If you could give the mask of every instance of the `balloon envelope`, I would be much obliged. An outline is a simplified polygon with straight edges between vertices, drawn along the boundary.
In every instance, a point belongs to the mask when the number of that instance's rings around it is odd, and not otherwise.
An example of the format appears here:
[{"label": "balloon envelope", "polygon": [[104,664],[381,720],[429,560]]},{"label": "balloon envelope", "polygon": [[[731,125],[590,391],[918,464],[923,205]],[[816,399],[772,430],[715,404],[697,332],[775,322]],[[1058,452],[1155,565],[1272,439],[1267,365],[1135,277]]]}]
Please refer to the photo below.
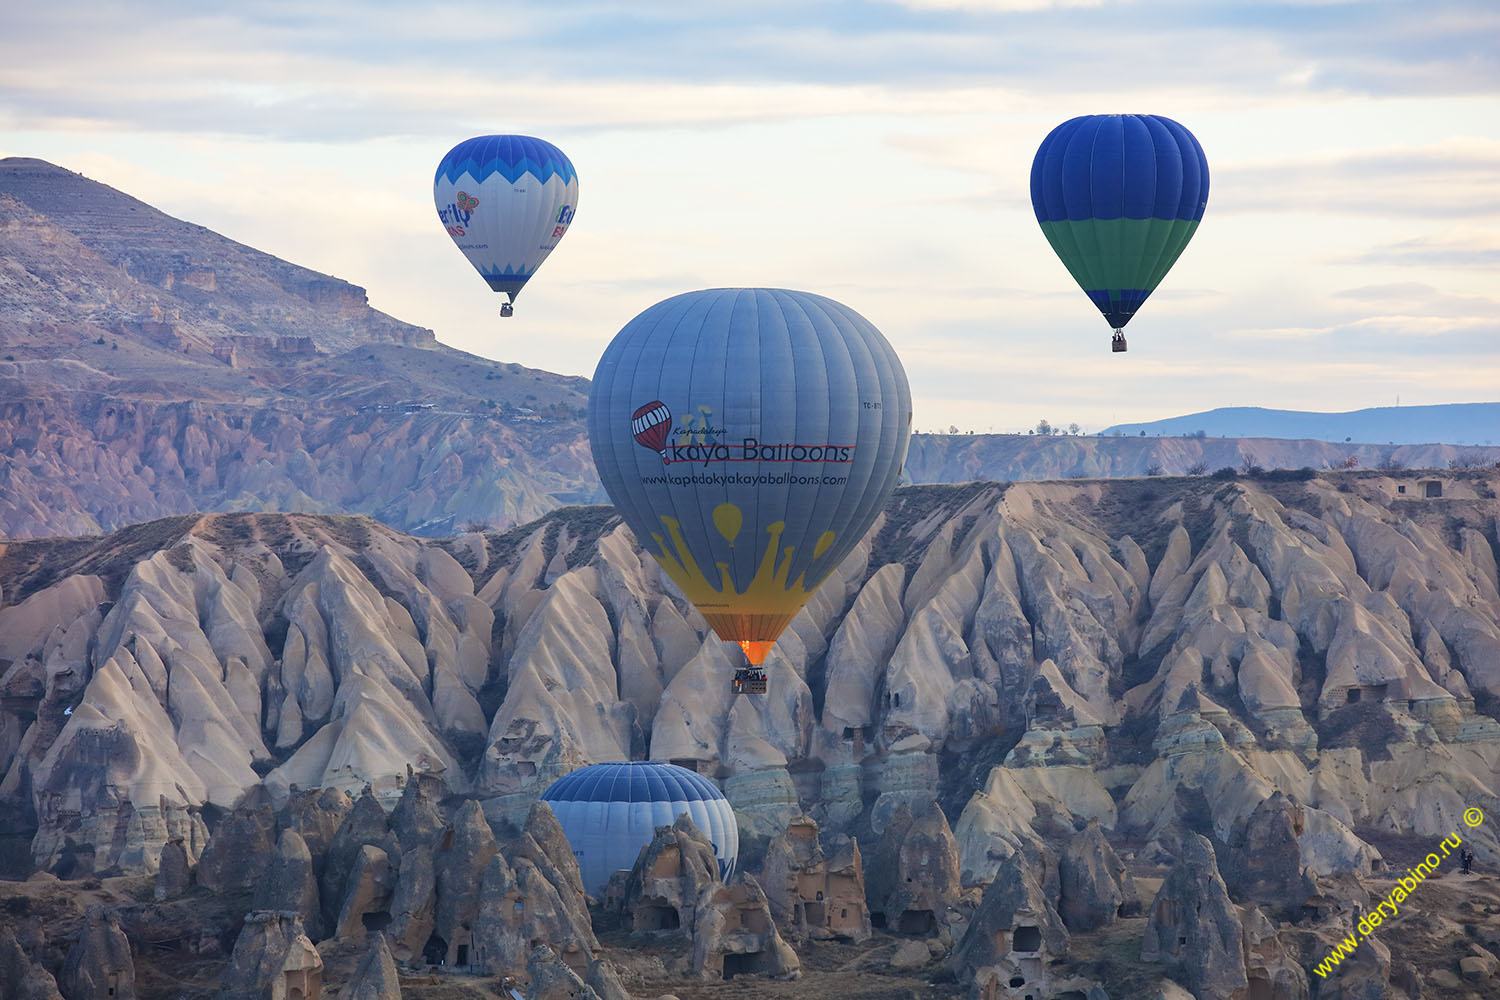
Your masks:
[{"label": "balloon envelope", "polygon": [[1206,159],[1196,138],[1176,121],[1157,115],[1092,115],[1072,119],[1056,127],[1041,143],[1031,170],[1031,194],[1035,214],[1051,246],[1112,327],[1123,328],[1178,258],[1202,220],[1208,196],[1209,174]]},{"label": "balloon envelope", "polygon": [[572,163],[556,146],[538,138],[516,135],[487,135],[469,139],[452,148],[437,167],[434,183],[434,198],[440,219],[459,248],[494,291],[507,293],[511,302],[555,247],[572,221],[578,202],[578,179]]},{"label": "balloon envelope", "polygon": [[776,289],[713,289],[682,294],[653,305],[628,323],[607,347],[595,373],[589,404],[589,437],[600,478],[624,520],[721,637],[739,643],[756,665],[818,586],[858,543],[889,497],[904,462],[910,430],[911,400],[906,377],[894,350],[876,328],[851,308],[819,295]]},{"label": "balloon envelope", "polygon": [[738,826],[731,806],[713,782],[695,772],[670,764],[651,762],[621,762],[590,765],[557,779],[542,796],[555,814],[578,861],[586,890],[600,896],[614,871],[632,869],[641,848],[651,843],[655,828],[672,824],[685,812],[713,844],[722,878],[727,880],[735,871],[738,849]]}]

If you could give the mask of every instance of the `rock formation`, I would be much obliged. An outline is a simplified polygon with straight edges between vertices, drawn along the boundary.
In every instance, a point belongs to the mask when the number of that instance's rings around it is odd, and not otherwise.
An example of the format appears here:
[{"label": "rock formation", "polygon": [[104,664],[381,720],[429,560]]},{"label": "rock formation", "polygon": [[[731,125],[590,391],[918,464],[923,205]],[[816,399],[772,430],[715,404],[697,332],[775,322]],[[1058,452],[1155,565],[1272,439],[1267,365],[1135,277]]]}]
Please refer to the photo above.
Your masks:
[{"label": "rock formation", "polygon": [[1169,975],[1198,995],[1228,996],[1249,986],[1242,954],[1244,927],[1219,873],[1212,845],[1203,837],[1192,833],[1184,840],[1182,857],[1164,881],[1150,909],[1141,954],[1142,961],[1165,963]]},{"label": "rock formation", "polygon": [[[944,815],[935,801],[929,803],[900,836],[890,887],[880,904],[886,928],[905,934],[953,936],[951,926],[956,921],[955,908],[961,894],[958,845]],[[899,828],[893,824],[887,831],[887,837],[894,841],[893,833]],[[888,855],[888,850],[882,849],[882,857]]]},{"label": "rock formation", "polygon": [[245,917],[244,925],[235,945],[229,968],[224,975],[219,1000],[289,1000],[295,993],[312,1000],[320,995],[323,976],[323,962],[317,950],[303,932],[300,920],[294,912],[254,911]]},{"label": "rock formation", "polygon": [[[390,905],[391,921],[386,930],[389,947],[397,961],[410,962],[422,956],[432,935],[435,905],[436,876],[432,848],[423,846],[406,851],[402,857],[397,880]],[[434,951],[442,950],[434,942]]]},{"label": "rock formation", "polygon": [[[1017,854],[1003,861],[949,960],[950,968],[962,978],[974,977],[976,982],[1005,984],[1005,989],[1028,987],[1045,992],[1053,986],[1051,963],[1066,957],[1069,944],[1068,930],[1036,879]],[[1009,997],[1008,992],[999,992],[996,997]]]},{"label": "rock formation", "polygon": [[730,979],[739,974],[752,974],[781,979],[796,978],[800,970],[800,960],[778,932],[764,891],[749,873],[740,872],[729,882],[710,886],[698,906],[692,932],[692,970],[701,977],[712,979]]},{"label": "rock formation", "polygon": [[[393,866],[398,873],[401,856],[400,845],[389,827],[384,809],[368,788],[356,801],[339,826],[327,848],[319,892],[325,924],[337,934],[342,927],[345,911],[353,901],[352,920],[360,921],[366,905],[377,901],[394,889]],[[362,872],[367,882],[362,889],[357,883]]]},{"label": "rock formation", "polygon": [[[1440,474],[1442,499],[1397,492],[1418,476],[1332,473],[1311,477],[987,484],[901,490],[853,558],[796,620],[768,663],[782,694],[763,703],[728,698],[716,681],[730,657],[607,509],[571,508],[511,532],[422,542],[364,520],[276,514],[190,516],[87,539],[9,543],[1,555],[0,820],[8,836],[30,837],[32,865],[70,878],[156,873],[174,840],[164,887],[206,853],[208,883],[237,877],[221,860],[237,836],[267,860],[279,834],[294,829],[308,844],[327,931],[338,920],[361,847],[386,852],[390,913],[393,954],[418,962],[439,909],[435,850],[429,888],[422,858],[404,865],[456,795],[477,799],[495,830],[520,828],[552,776],[605,755],[673,758],[717,776],[744,811],[749,865],[804,814],[816,817],[824,843],[859,836],[870,911],[900,930],[902,847],[920,810],[936,797],[953,824],[957,877],[948,935],[961,938],[969,904],[1018,855],[1056,908],[1089,897],[1102,918],[1109,889],[1091,876],[1065,888],[1061,845],[1092,820],[1107,843],[1130,842],[1139,863],[1169,862],[1194,833],[1218,843],[1230,892],[1275,922],[1311,877],[1319,888],[1299,909],[1320,921],[1340,912],[1383,863],[1372,842],[1448,835],[1469,806],[1500,812],[1500,725],[1493,716],[1500,658],[1500,581],[1495,560],[1498,475],[1457,470]],[[571,883],[565,854],[539,828],[520,854],[549,885]],[[1500,861],[1500,843],[1486,824],[1468,836],[1482,866]],[[577,924],[576,895],[555,890],[558,911]],[[1408,959],[1395,941],[1391,977]]]},{"label": "rock formation", "polygon": [[91,1000],[98,997],[113,997],[122,1000],[132,1000],[136,997],[134,964],[129,942],[114,917],[98,907],[91,907],[87,914],[81,933],[69,951],[57,983],[62,995],[70,1000]]},{"label": "rock formation", "polygon": [[459,809],[450,828],[443,832],[433,855],[435,902],[433,913],[433,934],[447,943],[451,955],[442,956],[453,964],[467,965],[456,957],[460,951],[468,951],[481,903],[481,888],[490,861],[499,850],[478,801],[468,800]]},{"label": "rock formation", "polygon": [[413,772],[408,768],[407,780],[400,797],[388,820],[390,828],[404,852],[420,847],[430,847],[435,837],[444,830],[446,825],[437,804],[446,792],[446,785],[440,776]]},{"label": "rock formation", "polygon": [[303,923],[304,931],[314,940],[320,940],[324,935],[317,879],[314,874],[312,856],[305,841],[295,830],[288,829],[282,832],[273,855],[257,881],[252,907],[256,910],[296,912]]},{"label": "rock formation", "polygon": [[718,862],[712,845],[685,814],[669,827],[658,827],[651,843],[642,850],[626,881],[619,905],[627,928],[639,932],[684,930],[690,936],[698,920],[698,911],[705,899],[721,882]]},{"label": "rock formation", "polygon": [[600,948],[587,919],[579,923],[575,915],[579,903],[565,903],[558,890],[527,857],[517,857],[511,862],[498,852],[490,858],[481,884],[479,907],[473,926],[472,964],[492,975],[507,975],[523,979],[534,948],[546,944],[553,959],[559,959],[579,976],[586,975]]},{"label": "rock formation", "polygon": [[1315,879],[1303,866],[1300,838],[1306,834],[1305,810],[1278,790],[1258,805],[1249,817],[1237,822],[1220,869],[1231,895],[1268,907],[1297,908],[1318,890]]},{"label": "rock formation", "polygon": [[351,1000],[401,1000],[401,990],[396,965],[383,934],[375,933],[370,936],[369,947],[356,969],[345,991],[341,995]]},{"label": "rock formation", "polygon": [[1113,922],[1117,916],[1140,913],[1140,906],[1133,880],[1103,835],[1096,820],[1091,822],[1064,845],[1058,865],[1060,888],[1057,910],[1068,929],[1075,933],[1094,929]]},{"label": "rock formation", "polygon": [[158,902],[176,897],[186,891],[190,884],[192,876],[192,870],[182,838],[173,838],[162,847],[153,895]]},{"label": "rock formation", "polygon": [[396,881],[396,873],[386,852],[368,843],[359,847],[344,881],[344,897],[333,925],[332,936],[345,941],[364,939],[366,929],[377,929],[389,923],[389,908]]},{"label": "rock formation", "polygon": [[30,959],[17,942],[9,926],[0,925],[0,995],[15,1000],[63,1000],[56,981],[50,972]]},{"label": "rock formation", "polygon": [[764,890],[776,925],[786,937],[824,939],[837,937],[855,941],[867,940],[872,930],[866,899],[862,861],[857,841],[844,834],[835,839],[827,856],[819,842],[817,822],[805,816],[789,824],[785,832],[770,840],[759,880]]}]

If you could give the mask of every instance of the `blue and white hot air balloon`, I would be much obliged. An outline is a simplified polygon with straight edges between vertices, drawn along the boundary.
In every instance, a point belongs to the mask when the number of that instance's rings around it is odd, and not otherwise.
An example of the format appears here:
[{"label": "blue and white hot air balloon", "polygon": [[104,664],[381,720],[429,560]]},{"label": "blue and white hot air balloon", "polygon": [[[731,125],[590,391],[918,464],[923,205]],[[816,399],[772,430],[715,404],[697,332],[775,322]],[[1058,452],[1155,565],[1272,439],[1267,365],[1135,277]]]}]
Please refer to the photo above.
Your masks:
[{"label": "blue and white hot air balloon", "polygon": [[500,314],[511,316],[512,304],[522,288],[556,246],[571,224],[578,202],[578,179],[572,163],[557,147],[541,139],[518,135],[487,135],[468,139],[449,150],[438,166],[434,182],[434,197],[438,214],[450,236],[493,291],[507,295]]},{"label": "blue and white hot air balloon", "polygon": [[739,844],[737,821],[727,799],[711,781],[697,773],[675,765],[650,761],[594,764],[569,773],[552,784],[542,796],[556,816],[579,863],[586,891],[599,896],[615,871],[632,869],[642,848],[652,841],[656,827],[670,825],[684,812],[712,842],[722,878],[728,879],[735,870]]}]

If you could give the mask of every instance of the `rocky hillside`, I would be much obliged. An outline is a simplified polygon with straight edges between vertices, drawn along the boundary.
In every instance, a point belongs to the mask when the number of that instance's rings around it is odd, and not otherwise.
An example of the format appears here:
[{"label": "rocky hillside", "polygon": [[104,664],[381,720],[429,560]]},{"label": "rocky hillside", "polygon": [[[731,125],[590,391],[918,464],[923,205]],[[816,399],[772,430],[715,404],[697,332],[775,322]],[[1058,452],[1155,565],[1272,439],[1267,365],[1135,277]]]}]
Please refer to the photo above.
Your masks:
[{"label": "rocky hillside", "polygon": [[[441,775],[451,790],[481,797],[492,816],[521,816],[549,780],[585,762],[640,757],[686,761],[722,779],[753,840],[805,807],[832,830],[880,832],[892,809],[942,788],[942,801],[967,832],[965,866],[983,874],[1010,808],[991,811],[992,765],[1009,764],[1002,787],[1148,840],[1181,821],[1225,836],[1274,787],[1316,810],[1327,866],[1369,856],[1361,831],[1435,836],[1472,803],[1499,812],[1500,596],[1496,576],[1497,476],[1452,474],[1440,499],[1416,499],[1415,478],[1342,474],[1298,482],[1187,479],[909,488],[899,492],[877,527],[798,619],[769,661],[770,696],[733,699],[725,682],[732,660],[607,508],[569,508],[512,532],[423,542],[364,518],[258,514],[188,516],[142,524],[101,538],[9,543],[0,552],[0,789],[11,835],[25,837],[35,866],[152,870],[163,844],[209,806],[226,808],[259,783],[281,798],[293,786],[392,789],[408,763]],[[1490,833],[1475,841],[1500,861]]]},{"label": "rocky hillside", "polygon": [[[1439,498],[1418,487],[1432,476],[1343,473],[1225,480],[1190,478],[916,487],[900,490],[867,538],[798,618],[767,662],[770,695],[733,698],[727,684],[733,661],[607,507],[569,507],[510,531],[422,541],[361,517],[284,514],[192,515],[140,524],[100,538],[6,542],[0,550],[0,837],[9,878],[41,869],[66,878],[139,876],[198,865],[216,837],[232,845],[247,812],[301,810],[317,788],[370,797],[390,811],[419,774],[435,799],[473,800],[497,830],[518,830],[550,780],[586,762],[645,757],[675,761],[717,778],[737,811],[748,871],[783,870],[792,828],[854,837],[870,861],[871,907],[903,933],[934,933],[961,984],[1011,975],[997,944],[1027,913],[1062,912],[1069,928],[1106,926],[1104,939],[1074,937],[1075,971],[1111,982],[1113,947],[1132,949],[1204,995],[1230,995],[1250,977],[1293,984],[1274,996],[1308,997],[1309,970],[1399,873],[1457,830],[1489,871],[1500,863],[1494,820],[1466,827],[1465,808],[1500,817],[1500,473],[1444,472]],[[1392,997],[1409,996],[1418,946],[1454,965],[1464,929],[1437,920],[1367,951],[1357,974]],[[1216,912],[1215,964],[1201,966],[1171,941],[1203,932],[1183,913]],[[390,890],[393,868],[370,868],[371,892]],[[1060,956],[1069,939],[1060,922],[1041,950]],[[927,873],[909,886],[889,874],[908,864]],[[1161,887],[1147,919],[1127,911]]]},{"label": "rocky hillside", "polygon": [[42,161],[12,158],[0,166],[0,536],[24,537],[109,531],[150,518],[196,510],[286,510],[365,513],[408,530],[450,533],[470,521],[508,527],[568,502],[595,498],[597,487],[581,433],[586,381],[489,361],[437,345],[431,333],[370,309],[363,289],[272,257],[166,215],[124,194]]}]

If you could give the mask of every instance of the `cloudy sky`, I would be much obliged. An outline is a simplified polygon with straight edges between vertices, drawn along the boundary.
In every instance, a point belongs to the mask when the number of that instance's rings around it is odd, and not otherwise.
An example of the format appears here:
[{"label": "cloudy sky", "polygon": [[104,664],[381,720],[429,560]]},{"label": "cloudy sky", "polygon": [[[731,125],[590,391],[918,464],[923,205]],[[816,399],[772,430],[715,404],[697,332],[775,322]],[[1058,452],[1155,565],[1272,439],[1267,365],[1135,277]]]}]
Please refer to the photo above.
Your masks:
[{"label": "cloudy sky", "polygon": [[[468,352],[588,376],[605,344],[634,314],[667,295],[704,286],[765,285],[812,290],[847,302],[881,327],[903,358],[914,389],[918,429],[1020,430],[1042,418],[1091,428],[1233,404],[1322,410],[1500,399],[1500,7],[1494,0],[1404,2],[1157,0],[829,0],[405,3],[304,0],[226,3],[63,1],[9,6],[0,17],[0,155],[41,156],[258,248],[367,287],[372,304]],[[1036,146],[1053,126],[1080,113],[1163,113],[1193,130],[1209,157],[1213,183],[1203,227],[1129,329],[1130,353],[1111,355],[1107,327],[1052,253],[1031,215],[1027,175]],[[575,225],[507,318],[440,226],[430,198],[435,163],[458,140],[494,131],[541,135],[566,150],[581,175]]]}]

